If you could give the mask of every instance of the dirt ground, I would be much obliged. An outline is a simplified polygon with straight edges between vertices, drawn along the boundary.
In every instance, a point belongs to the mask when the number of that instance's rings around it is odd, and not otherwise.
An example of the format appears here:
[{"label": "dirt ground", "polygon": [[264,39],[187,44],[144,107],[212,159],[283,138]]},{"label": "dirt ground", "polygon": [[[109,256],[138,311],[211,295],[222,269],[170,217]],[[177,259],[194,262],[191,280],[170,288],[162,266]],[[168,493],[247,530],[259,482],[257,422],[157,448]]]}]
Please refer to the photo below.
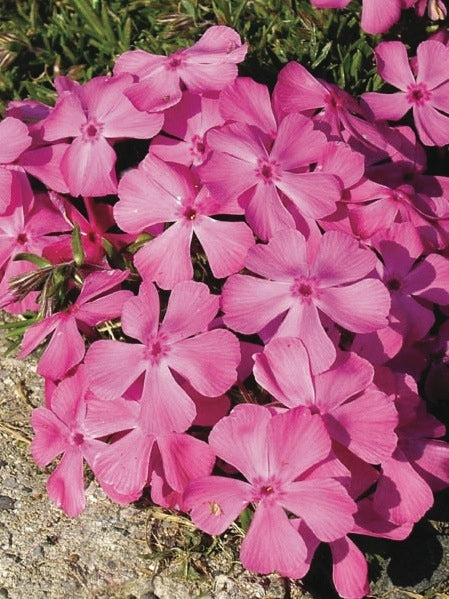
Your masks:
[{"label": "dirt ground", "polygon": [[[331,599],[335,596],[329,578],[329,557],[325,549],[318,555],[309,574],[302,583],[282,579],[277,576],[258,576],[244,571],[237,561],[239,536],[232,530],[219,540],[200,534],[187,520],[153,507],[146,498],[133,505],[119,506],[111,503],[93,479],[87,485],[87,508],[79,518],[67,518],[46,496],[45,483],[51,468],[42,470],[35,466],[30,454],[31,427],[28,422],[32,408],[42,404],[41,381],[36,374],[34,361],[2,358],[0,365],[0,598],[61,599],[72,597],[79,599],[188,599],[192,598],[231,599]],[[410,539],[402,543],[387,542],[371,539],[363,540],[361,546],[369,555],[373,597],[377,599],[449,599],[449,493],[440,494],[428,519],[417,525]]]}]

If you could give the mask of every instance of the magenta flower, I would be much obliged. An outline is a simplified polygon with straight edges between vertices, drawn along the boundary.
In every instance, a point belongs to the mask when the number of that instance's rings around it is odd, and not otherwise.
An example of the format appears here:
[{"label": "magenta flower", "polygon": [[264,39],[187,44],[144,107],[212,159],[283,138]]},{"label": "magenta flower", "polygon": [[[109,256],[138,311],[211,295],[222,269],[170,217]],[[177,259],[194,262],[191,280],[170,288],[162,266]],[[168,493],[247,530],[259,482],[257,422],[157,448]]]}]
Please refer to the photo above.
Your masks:
[{"label": "magenta flower", "polygon": [[353,332],[370,332],[386,326],[390,303],[388,291],[380,281],[366,277],[373,269],[377,261],[374,252],[361,248],[355,239],[337,231],[331,231],[324,234],[316,252],[312,255],[303,236],[296,230],[284,230],[275,234],[266,245],[259,244],[250,249],[244,266],[263,278],[237,274],[230,277],[223,288],[222,299],[225,323],[233,329],[246,334],[258,333],[276,318],[277,336],[299,337],[304,344],[310,357],[313,373],[321,372],[330,368],[336,357],[336,351],[322,324],[320,315],[321,311],[339,325]]},{"label": "magenta flower", "polygon": [[22,347],[19,358],[26,357],[44,341],[47,336],[53,333],[51,340],[43,353],[36,371],[43,376],[55,380],[60,379],[72,368],[82,360],[85,352],[85,345],[79,329],[80,326],[94,327],[103,322],[120,316],[123,304],[133,294],[129,291],[122,290],[104,294],[117,286],[127,278],[129,271],[106,270],[89,274],[77,299],[66,311],[56,313],[34,324],[28,328],[23,338]]},{"label": "magenta flower", "polygon": [[212,476],[197,479],[188,484],[184,497],[185,506],[190,510],[191,518],[198,527],[213,535],[221,534],[250,502],[258,504],[248,532],[242,544],[240,558],[245,568],[264,574],[274,571],[286,576],[300,579],[308,570],[306,541],[292,525],[284,509],[301,518],[320,540],[331,541],[338,539],[352,528],[355,505],[343,486],[330,476],[313,477],[313,468],[329,456],[331,449],[331,442],[320,419],[301,407],[273,416],[266,407],[255,405],[238,405],[229,415],[216,424],[209,436],[209,444],[218,456],[241,472],[248,482],[236,479]]},{"label": "magenta flower", "polygon": [[63,454],[59,463],[49,478],[47,484],[48,493],[58,507],[62,508],[68,516],[77,516],[84,510],[85,504],[83,460],[87,461],[92,468],[95,456],[106,445],[97,439],[134,426],[137,406],[120,398],[107,403],[107,410],[102,409],[104,403],[95,398],[89,393],[84,366],[79,366],[75,374],[64,379],[53,392],[49,407],[39,407],[33,410],[31,421],[35,434],[31,447],[33,457],[38,466],[44,467],[54,460],[58,455]]},{"label": "magenta flower", "polygon": [[45,140],[54,141],[66,138],[72,138],[72,142],[66,150],[61,161],[61,169],[72,196],[103,196],[117,191],[117,182],[115,171],[116,155],[111,144],[114,140],[129,137],[140,139],[150,138],[160,131],[163,121],[163,115],[139,112],[122,92],[133,82],[132,76],[124,74],[116,77],[97,77],[82,86],[73,87],[71,91],[62,92],[55,107],[43,123]]},{"label": "magenta flower", "polygon": [[239,271],[243,266],[248,250],[254,243],[254,237],[250,228],[244,222],[229,222],[211,218],[212,215],[226,214],[226,209],[203,187],[198,192],[198,186],[190,171],[180,166],[166,164],[158,158],[150,156],[136,169],[124,174],[119,185],[120,200],[113,209],[118,224],[123,230],[136,233],[145,230],[152,225],[174,222],[175,223],[139,250],[135,257],[135,264],[144,278],[155,281],[162,289],[172,289],[179,281],[193,279],[193,267],[190,255],[190,251],[193,235],[197,237],[204,250],[213,274],[218,278],[223,278]]},{"label": "magenta flower", "polygon": [[340,185],[334,176],[308,170],[311,163],[316,163],[326,139],[323,133],[314,130],[312,120],[299,114],[291,114],[286,116],[280,124],[271,150],[265,148],[266,134],[254,127],[238,122],[211,130],[207,136],[207,141],[213,152],[205,163],[198,168],[201,179],[219,201],[234,207],[235,212],[240,212],[236,201],[240,197],[240,211],[243,207],[247,221],[261,239],[266,240],[277,230],[296,227],[294,219],[284,204],[284,196],[294,204],[302,215],[315,219],[325,216],[335,210],[335,203],[340,197]]},{"label": "magenta flower", "polygon": [[238,33],[226,26],[211,26],[192,47],[177,51],[169,56],[155,55],[139,50],[125,52],[117,59],[114,70],[114,74],[130,73],[138,77],[139,81],[126,89],[126,95],[140,111],[160,111],[176,104],[181,100],[182,95],[181,82],[185,85],[190,92],[197,93],[220,90],[235,79],[238,73],[237,64],[244,60],[247,50],[247,44],[242,44]]},{"label": "magenta flower", "polygon": [[347,448],[363,460],[372,464],[378,464],[388,459],[396,448],[397,440],[394,430],[397,424],[397,415],[392,401],[371,384],[374,373],[372,366],[365,360],[352,353],[339,353],[335,362],[330,369],[315,376],[311,373],[307,353],[300,340],[292,338],[278,338],[273,340],[266,346],[264,351],[256,356],[254,372],[257,382],[287,407],[306,406],[314,413],[320,414],[327,431],[331,438]]},{"label": "magenta flower", "polygon": [[395,121],[401,119],[411,108],[419,136],[422,142],[427,145],[445,146],[449,141],[449,119],[448,114],[449,92],[449,74],[445,66],[449,60],[449,48],[438,41],[428,40],[419,44],[417,51],[415,76],[409,63],[405,45],[400,41],[384,42],[378,45],[375,50],[378,72],[383,79],[401,91],[391,94],[372,92],[363,94],[362,98],[376,119],[382,120],[386,119]]},{"label": "magenta flower", "polygon": [[92,390],[100,397],[119,397],[143,375],[142,399],[150,404],[153,423],[162,430],[185,431],[195,418],[195,405],[187,393],[177,382],[173,373],[181,374],[199,393],[212,397],[223,394],[237,380],[236,368],[240,360],[239,342],[233,334],[223,329],[207,331],[208,326],[218,310],[218,296],[211,295],[205,284],[187,281],[176,284],[171,294],[163,322],[159,327],[159,297],[156,288],[144,279],[139,291],[139,295],[128,300],[123,307],[122,328],[126,335],[141,342],[136,343],[102,340],[96,342],[87,350],[86,361]]}]

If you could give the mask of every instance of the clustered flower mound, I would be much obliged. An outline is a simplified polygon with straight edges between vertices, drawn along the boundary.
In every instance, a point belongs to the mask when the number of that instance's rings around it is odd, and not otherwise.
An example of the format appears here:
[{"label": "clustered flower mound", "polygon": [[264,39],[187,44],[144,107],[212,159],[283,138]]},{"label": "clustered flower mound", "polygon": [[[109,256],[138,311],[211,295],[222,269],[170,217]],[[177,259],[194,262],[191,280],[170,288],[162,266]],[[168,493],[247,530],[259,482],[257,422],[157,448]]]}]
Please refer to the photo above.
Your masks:
[{"label": "clustered flower mound", "polygon": [[[307,572],[318,544],[327,543],[333,555],[333,581],[342,598],[357,599],[368,594],[367,564],[356,544],[356,534],[403,540],[433,503],[433,493],[449,485],[449,446],[442,438],[446,429],[426,408],[417,383],[429,399],[447,397],[449,327],[449,178],[427,173],[425,146],[449,143],[449,48],[437,40],[422,41],[411,66],[402,42],[382,42],[376,52],[380,75],[401,91],[391,94],[365,94],[361,103],[334,85],[316,79],[302,65],[289,62],[281,72],[272,96],[265,86],[237,75],[248,48],[231,28],[214,25],[190,48],[159,57],[140,50],[125,52],[118,59],[112,76],[95,77],[83,86],[62,76],[55,81],[58,98],[54,107],[31,101],[11,102],[0,127],[0,306],[26,319],[20,357],[44,346],[37,369],[45,380],[46,403],[32,413],[32,456],[41,468],[60,458],[46,484],[50,498],[70,516],[80,515],[85,506],[83,471],[85,460],[108,497],[124,505],[149,492],[155,504],[189,513],[196,526],[214,536],[221,533],[246,510],[253,517],[239,554],[245,568],[301,579]],[[412,109],[418,138],[411,127],[391,124]],[[364,1],[365,15],[380,3]],[[392,11],[405,3],[390,1]]]}]

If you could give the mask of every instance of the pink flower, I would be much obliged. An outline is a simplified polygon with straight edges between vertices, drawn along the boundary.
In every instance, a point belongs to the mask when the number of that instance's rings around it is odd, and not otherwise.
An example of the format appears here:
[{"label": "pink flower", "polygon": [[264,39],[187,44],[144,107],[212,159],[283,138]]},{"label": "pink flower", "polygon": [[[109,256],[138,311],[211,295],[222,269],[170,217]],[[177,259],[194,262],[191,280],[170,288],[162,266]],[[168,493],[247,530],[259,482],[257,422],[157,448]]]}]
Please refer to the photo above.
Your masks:
[{"label": "pink flower", "polygon": [[84,341],[79,330],[79,326],[93,327],[105,321],[120,316],[123,304],[132,294],[128,291],[117,291],[104,295],[108,291],[117,286],[128,277],[128,271],[108,270],[92,273],[87,276],[77,300],[66,311],[56,313],[34,324],[28,328],[23,338],[22,347],[19,358],[26,357],[44,341],[47,336],[53,333],[51,340],[43,353],[36,371],[43,376],[55,380],[60,379],[72,368],[82,360],[85,352],[85,346]]},{"label": "pink flower", "polygon": [[240,558],[245,568],[264,574],[275,571],[285,576],[300,578],[308,571],[306,541],[293,526],[284,509],[300,517],[320,540],[332,541],[341,537],[352,527],[355,505],[341,484],[329,476],[313,477],[313,468],[329,456],[331,448],[330,440],[320,420],[306,409],[299,407],[273,416],[266,407],[255,405],[238,405],[229,415],[216,424],[209,436],[209,444],[218,456],[241,472],[248,482],[236,479],[213,476],[198,479],[188,484],[183,500],[196,525],[210,534],[221,534],[250,502],[257,504],[254,516],[241,548]]},{"label": "pink flower", "polygon": [[39,407],[33,410],[31,421],[35,434],[31,447],[33,457],[38,466],[44,467],[54,460],[58,455],[63,454],[59,463],[49,478],[47,484],[48,493],[58,507],[62,508],[68,516],[77,516],[84,510],[85,502],[83,471],[83,459],[92,467],[95,456],[106,445],[97,439],[121,430],[125,430],[134,424],[136,413],[131,403],[120,398],[108,403],[107,411],[102,409],[102,403],[89,393],[84,366],[79,366],[75,374],[64,379],[53,392],[49,407]]},{"label": "pink flower", "polygon": [[274,320],[277,327],[276,336],[299,337],[304,344],[310,357],[313,373],[321,372],[329,368],[335,360],[336,351],[321,322],[320,312],[326,314],[331,320],[353,332],[369,332],[385,326],[390,304],[388,291],[380,281],[366,277],[376,265],[376,257],[371,251],[361,248],[356,240],[346,234],[335,231],[324,233],[315,255],[311,256],[305,238],[296,230],[284,230],[275,234],[266,245],[259,244],[249,250],[245,265],[248,269],[264,278],[236,274],[230,277],[223,288],[222,299],[225,323],[233,329],[246,334],[258,333]]},{"label": "pink flower", "polygon": [[238,74],[236,65],[244,59],[247,51],[247,44],[242,44],[238,33],[226,26],[211,26],[192,47],[178,51],[169,56],[153,55],[141,50],[129,51],[124,53],[117,59],[113,74],[131,73],[139,78],[138,82],[128,87],[126,94],[133,104],[141,111],[160,111],[178,103],[182,98],[181,81],[192,93],[197,93],[220,90],[233,80]]},{"label": "pink flower", "polygon": [[229,222],[211,218],[212,215],[225,214],[227,210],[203,187],[198,192],[198,186],[190,171],[180,166],[166,164],[158,158],[150,156],[138,168],[125,174],[119,183],[119,192],[120,200],[113,210],[118,224],[123,230],[136,233],[145,230],[152,225],[174,222],[174,224],[148,243],[136,253],[135,264],[143,277],[155,281],[163,289],[171,289],[180,281],[193,279],[193,267],[190,255],[190,248],[194,233],[203,248],[214,276],[218,278],[223,278],[240,270],[243,266],[248,250],[254,243],[254,237],[249,227],[244,222]]},{"label": "pink flower", "polygon": [[314,376],[311,374],[307,353],[300,340],[292,338],[275,338],[267,345],[264,351],[256,356],[254,374],[258,383],[278,400],[288,407],[307,406],[313,413],[320,414],[327,431],[331,438],[347,448],[368,463],[378,464],[390,457],[396,447],[397,438],[394,432],[397,422],[397,415],[392,401],[371,384],[374,372],[370,364],[355,354],[338,352],[336,361],[329,370]]},{"label": "pink flower", "polygon": [[185,431],[195,418],[195,405],[187,393],[177,382],[173,373],[181,374],[199,393],[212,397],[223,394],[236,380],[236,368],[240,360],[239,343],[233,334],[223,329],[206,330],[218,309],[218,297],[211,294],[205,284],[188,281],[178,283],[172,290],[163,322],[159,327],[159,298],[157,290],[151,283],[143,280],[137,297],[130,298],[124,305],[122,316],[122,328],[126,335],[141,342],[136,343],[102,340],[96,342],[87,350],[86,361],[92,390],[100,397],[114,397],[123,395],[141,376],[144,382],[140,398],[149,404],[154,425],[162,430]]},{"label": "pink flower", "polygon": [[[408,8],[414,4],[415,0],[382,0],[382,4],[377,0],[363,0],[363,4],[361,20],[362,29],[370,34],[374,34],[386,32],[390,27],[398,21],[402,10]],[[311,0],[312,5],[321,8],[344,8],[349,4],[350,0]]]},{"label": "pink flower", "polygon": [[261,239],[266,240],[277,230],[295,227],[295,220],[285,206],[284,196],[294,204],[302,215],[315,219],[331,213],[335,208],[335,203],[340,197],[340,187],[336,179],[331,175],[310,171],[309,166],[316,161],[326,141],[324,134],[313,129],[313,121],[299,114],[291,114],[286,116],[280,124],[272,147],[267,149],[265,133],[254,127],[237,122],[209,131],[207,141],[213,151],[206,162],[197,169],[201,179],[219,201],[229,205],[237,213],[244,207],[246,219],[254,231]]},{"label": "pink flower", "polygon": [[213,127],[224,124],[224,120],[219,114],[218,93],[202,94],[194,94],[185,90],[179,103],[165,111],[164,125],[162,134],[155,137],[150,144],[150,153],[165,161],[179,163],[188,166],[197,166],[203,163],[209,154],[209,150],[206,140],[206,132]]},{"label": "pink flower", "polygon": [[[143,489],[150,481],[155,485],[152,495],[162,506],[182,508],[182,493],[189,480],[210,474],[216,458],[206,443],[183,433],[183,429],[189,426],[187,419],[179,426],[180,420],[174,425],[167,419],[160,418],[158,413],[161,408],[161,398],[145,396],[139,401],[127,400],[130,413],[127,419],[131,423],[132,413],[137,413],[127,433],[118,435],[111,443],[102,447],[96,454],[93,466],[97,477],[108,494],[112,493],[133,500],[141,495]],[[110,401],[106,398],[103,402],[105,411]],[[111,409],[115,408],[113,399]]]},{"label": "pink flower", "polygon": [[163,115],[151,114],[139,112],[122,92],[133,82],[132,76],[124,74],[116,77],[97,77],[82,86],[73,87],[71,91],[62,92],[55,107],[43,123],[45,140],[54,141],[66,138],[72,138],[72,142],[66,150],[61,160],[61,169],[72,196],[103,196],[117,191],[117,183],[115,169],[116,155],[111,144],[113,140],[129,137],[140,139],[151,138],[160,130],[163,122]]},{"label": "pink flower", "polygon": [[445,66],[449,60],[449,48],[438,41],[428,40],[419,44],[417,51],[415,76],[409,63],[406,47],[402,42],[395,41],[382,43],[377,46],[375,52],[379,75],[386,81],[401,91],[393,94],[385,94],[374,92],[365,93],[362,97],[376,119],[400,120],[411,108],[419,136],[422,142],[427,145],[445,146],[449,141],[449,117],[447,116],[449,99],[449,74]]},{"label": "pink flower", "polygon": [[434,503],[432,490],[441,490],[449,485],[449,447],[447,443],[437,438],[445,434],[445,426],[427,412],[425,404],[418,395],[416,384],[411,376],[396,374],[383,367],[378,367],[375,382],[394,399],[399,414],[398,439],[398,446],[391,458],[383,463],[381,473],[374,496],[373,506],[381,516],[396,524],[419,521]]},{"label": "pink flower", "polygon": [[0,122],[0,214],[4,214],[8,209],[11,203],[14,189],[24,187],[25,193],[31,194],[30,185],[26,175],[21,168],[13,164],[29,146],[31,143],[31,138],[28,133],[28,129],[26,125],[17,119],[12,117],[7,117]]}]

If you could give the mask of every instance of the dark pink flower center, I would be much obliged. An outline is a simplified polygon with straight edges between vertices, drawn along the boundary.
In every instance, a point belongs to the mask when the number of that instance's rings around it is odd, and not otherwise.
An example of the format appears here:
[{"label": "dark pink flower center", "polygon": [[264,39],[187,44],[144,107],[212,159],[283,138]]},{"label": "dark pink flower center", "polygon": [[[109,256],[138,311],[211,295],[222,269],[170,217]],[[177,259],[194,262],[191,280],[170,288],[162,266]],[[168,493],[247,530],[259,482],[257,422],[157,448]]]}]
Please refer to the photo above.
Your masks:
[{"label": "dark pink flower center", "polygon": [[398,278],[394,277],[391,277],[386,283],[387,288],[392,291],[396,291],[400,289],[401,287],[401,282]]},{"label": "dark pink flower center", "polygon": [[343,106],[341,99],[335,94],[331,92],[325,97],[325,100],[327,107],[334,111],[341,109]]},{"label": "dark pink flower center", "polygon": [[193,221],[197,217],[197,213],[195,209],[193,207],[189,206],[187,207],[186,207],[183,214],[186,219],[189,220]]},{"label": "dark pink flower center", "polygon": [[86,142],[93,142],[98,140],[101,136],[103,128],[103,124],[99,122],[95,119],[91,118],[86,123],[81,126],[82,139]]},{"label": "dark pink flower center", "polygon": [[312,297],[317,296],[316,280],[312,279],[309,279],[302,277],[297,277],[291,287],[291,292],[293,296],[300,299],[304,303],[311,303]]},{"label": "dark pink flower center", "polygon": [[21,233],[17,236],[16,240],[18,244],[23,245],[28,241],[27,235],[25,233]]},{"label": "dark pink flower center", "polygon": [[267,501],[269,502],[278,500],[280,494],[282,494],[282,490],[280,482],[274,477],[267,478],[269,479],[258,478],[253,481],[254,491],[254,501]]},{"label": "dark pink flower center", "polygon": [[431,94],[424,83],[418,83],[414,84],[410,84],[407,89],[406,99],[412,104],[416,105],[421,106],[431,98]]},{"label": "dark pink flower center", "polygon": [[75,445],[79,446],[83,444],[84,440],[84,436],[80,433],[73,433],[72,436],[72,443]]},{"label": "dark pink flower center", "polygon": [[280,176],[279,163],[273,160],[265,159],[258,159],[258,165],[256,169],[256,176],[261,179],[262,179],[265,184],[272,184],[276,181],[280,180]]},{"label": "dark pink flower center", "polygon": [[206,146],[203,139],[200,135],[196,134],[192,136],[191,142],[190,151],[193,156],[195,165],[200,164],[204,160],[206,151]]},{"label": "dark pink flower center", "polygon": [[182,63],[182,59],[180,55],[175,53],[175,54],[170,57],[167,63],[167,66],[168,70],[175,71]]},{"label": "dark pink flower center", "polygon": [[147,343],[147,348],[145,353],[145,357],[153,364],[158,364],[164,356],[166,356],[168,352],[168,348],[163,339],[159,335],[158,337],[149,339]]}]

